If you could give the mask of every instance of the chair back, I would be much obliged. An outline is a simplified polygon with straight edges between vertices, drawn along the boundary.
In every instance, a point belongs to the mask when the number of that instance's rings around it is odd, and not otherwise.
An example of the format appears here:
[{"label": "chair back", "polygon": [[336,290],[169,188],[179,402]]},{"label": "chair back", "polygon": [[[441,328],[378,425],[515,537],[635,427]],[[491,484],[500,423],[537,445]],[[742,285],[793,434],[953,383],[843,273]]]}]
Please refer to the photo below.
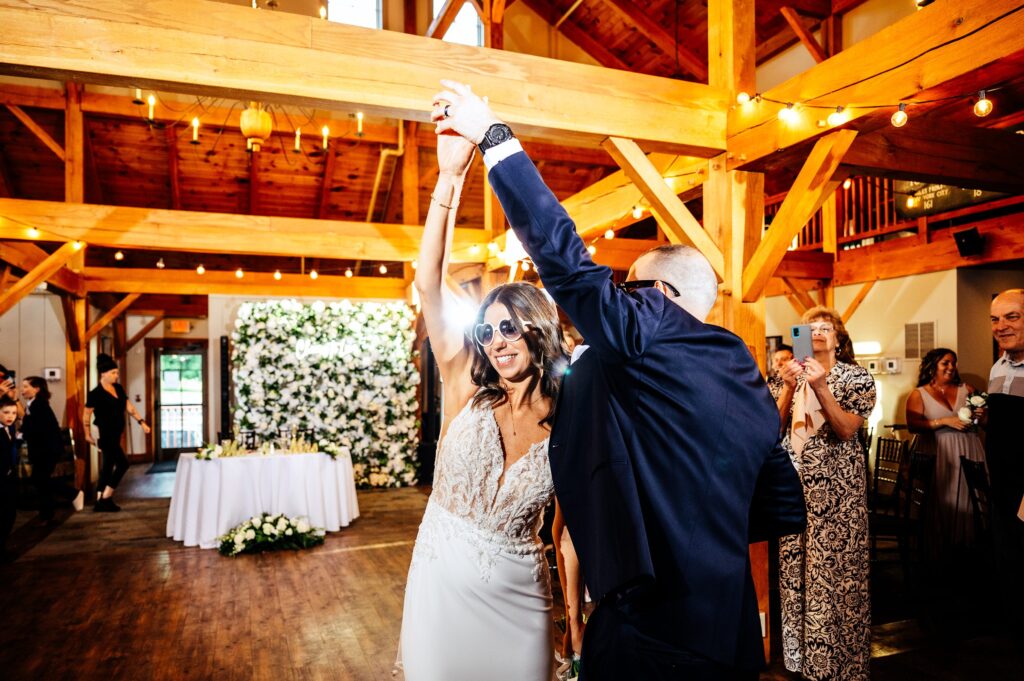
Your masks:
[{"label": "chair back", "polygon": [[907,521],[918,521],[923,517],[923,513],[931,491],[935,468],[936,460],[933,455],[914,452],[911,456],[910,468],[908,479],[908,487],[905,504],[904,517]]},{"label": "chair back", "polygon": [[256,432],[251,430],[246,431],[239,431],[237,440],[239,445],[245,449],[251,450],[255,450],[260,442]]},{"label": "chair back", "polygon": [[898,510],[896,503],[899,497],[903,483],[902,478],[907,464],[908,448],[908,441],[891,438],[879,437],[876,442],[876,449],[874,470],[871,476],[872,483],[871,492],[871,509],[878,509],[883,506],[891,506],[894,512]]},{"label": "chair back", "polygon": [[961,468],[972,507],[975,536],[979,538],[984,538],[988,536],[990,526],[989,505],[989,496],[990,490],[984,462],[973,461],[961,455],[960,460]]}]

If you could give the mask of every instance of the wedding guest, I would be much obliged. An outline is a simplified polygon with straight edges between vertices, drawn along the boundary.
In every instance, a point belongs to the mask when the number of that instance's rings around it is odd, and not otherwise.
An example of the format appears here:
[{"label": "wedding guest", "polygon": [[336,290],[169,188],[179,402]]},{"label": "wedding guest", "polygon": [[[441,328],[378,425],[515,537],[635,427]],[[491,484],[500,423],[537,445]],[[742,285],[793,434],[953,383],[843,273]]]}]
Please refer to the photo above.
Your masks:
[{"label": "wedding guest", "polygon": [[790,360],[794,359],[793,349],[790,345],[784,344],[779,344],[773,353],[771,359],[771,365],[768,374],[767,382],[770,389],[775,393],[781,386],[781,380],[780,371]]},{"label": "wedding guest", "polygon": [[855,363],[851,340],[837,311],[819,305],[805,312],[802,322],[811,326],[814,356],[803,361],[789,360],[780,371],[782,382],[776,396],[784,431],[783,445],[788,449],[802,481],[807,505],[807,529],[801,534],[780,539],[780,589],[785,667],[807,679],[861,681],[869,678],[870,645],[869,544],[864,455],[857,437],[860,426],[872,411],[877,396],[874,381],[867,371]]},{"label": "wedding guest", "polygon": [[22,418],[24,414],[24,410],[23,406],[18,399],[18,394],[13,372],[7,369],[4,365],[0,364],[0,396],[6,396],[16,403],[17,409],[18,419]]},{"label": "wedding guest", "polygon": [[17,473],[18,449],[14,425],[18,417],[18,403],[5,394],[0,397],[0,562],[10,562],[14,558],[7,550],[7,542],[16,518],[18,480]]},{"label": "wedding guest", "polygon": [[933,535],[937,542],[936,549],[942,550],[969,544],[973,536],[972,510],[966,483],[961,472],[960,457],[975,461],[984,461],[984,448],[972,422],[961,419],[958,412],[967,406],[968,397],[976,391],[961,380],[957,367],[957,354],[948,348],[937,348],[928,352],[921,361],[916,389],[908,396],[906,406],[907,423],[910,430],[921,435],[917,450],[934,454],[936,458],[934,478],[935,501],[932,521],[935,525]]},{"label": "wedding guest", "polygon": [[[93,510],[100,512],[115,512],[121,509],[113,500],[115,490],[128,468],[128,461],[120,443],[125,427],[125,411],[136,420],[146,434],[152,431],[130,402],[124,388],[118,383],[119,371],[117,364],[111,356],[102,353],[97,356],[97,370],[100,375],[100,383],[88,393],[84,413],[84,424],[87,442],[96,444],[102,455],[102,467],[98,481],[97,493],[98,498]],[[91,429],[94,414],[99,435],[98,442],[93,436]]]},{"label": "wedding guest", "polygon": [[1024,582],[1021,578],[1021,567],[1024,563],[1024,435],[1020,427],[1024,419],[1024,289],[1017,288],[1003,291],[991,302],[990,317],[992,334],[1002,354],[991,369],[988,389],[989,397],[985,416],[987,461],[991,478],[993,538],[1000,586],[1000,601],[1003,607],[1006,626],[1019,632],[1024,626],[1021,614],[1024,610]]},{"label": "wedding guest", "polygon": [[64,442],[59,423],[50,404],[50,393],[46,381],[38,376],[31,376],[24,379],[21,387],[22,395],[26,400],[25,414],[20,428],[28,449],[28,454],[32,467],[32,481],[39,497],[41,520],[48,521],[54,517],[54,494],[68,496],[77,512],[84,508],[84,493],[62,481],[52,477],[57,462],[64,450]]}]

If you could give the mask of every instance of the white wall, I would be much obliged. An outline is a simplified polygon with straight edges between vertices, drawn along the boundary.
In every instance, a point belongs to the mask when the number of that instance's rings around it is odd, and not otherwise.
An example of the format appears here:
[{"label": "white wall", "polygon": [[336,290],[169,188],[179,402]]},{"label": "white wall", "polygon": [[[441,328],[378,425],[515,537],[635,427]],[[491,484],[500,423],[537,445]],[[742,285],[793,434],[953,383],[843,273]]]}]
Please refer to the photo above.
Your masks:
[{"label": "white wall", "polygon": [[51,293],[35,292],[26,297],[0,318],[0,363],[16,373],[20,388],[20,380],[31,375],[42,376],[44,367],[58,367],[61,371],[62,380],[49,383],[51,402],[57,418],[63,422],[66,396],[66,345],[63,314],[59,297]]},{"label": "white wall", "polygon": [[[958,321],[957,316],[957,270],[894,279],[877,281],[870,292],[846,326],[854,342],[875,341],[881,345],[880,357],[900,358],[902,372],[892,375],[881,374],[876,376],[879,398],[875,411],[870,418],[871,424],[905,423],[905,399],[916,384],[919,360],[904,360],[904,324],[919,322],[936,322],[936,345],[957,348]],[[781,296],[766,299],[766,335],[782,335],[784,342],[790,343],[789,326],[799,323],[799,318],[792,306]],[[835,294],[836,307],[841,315],[859,291],[861,284],[837,287]]]},{"label": "white wall", "polygon": [[515,3],[507,9],[504,21],[504,33],[505,49],[520,53],[552,58],[597,66],[597,61],[529,8],[523,3]]}]

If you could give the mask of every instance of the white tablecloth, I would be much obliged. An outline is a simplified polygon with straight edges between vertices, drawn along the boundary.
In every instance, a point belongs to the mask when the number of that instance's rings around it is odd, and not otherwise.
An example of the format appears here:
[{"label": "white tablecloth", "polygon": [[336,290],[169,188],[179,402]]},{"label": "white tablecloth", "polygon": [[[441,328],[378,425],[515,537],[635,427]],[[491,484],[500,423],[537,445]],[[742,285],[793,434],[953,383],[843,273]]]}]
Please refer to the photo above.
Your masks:
[{"label": "white tablecloth", "polygon": [[336,532],[359,516],[351,459],[343,456],[333,459],[322,453],[232,457],[198,461],[193,454],[182,454],[179,459],[166,529],[166,535],[189,546],[217,548],[217,538],[247,519],[265,512],[273,514],[282,513],[291,517],[306,517],[312,526]]}]

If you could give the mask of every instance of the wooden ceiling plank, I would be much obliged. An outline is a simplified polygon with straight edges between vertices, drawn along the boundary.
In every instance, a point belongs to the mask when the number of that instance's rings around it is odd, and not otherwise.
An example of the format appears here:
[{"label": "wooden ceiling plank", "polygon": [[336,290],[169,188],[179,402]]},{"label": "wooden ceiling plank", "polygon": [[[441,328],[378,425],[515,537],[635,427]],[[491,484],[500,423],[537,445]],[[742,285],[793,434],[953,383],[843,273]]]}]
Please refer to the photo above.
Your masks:
[{"label": "wooden ceiling plank", "polygon": [[165,130],[165,136],[167,148],[168,166],[171,192],[171,210],[181,210],[182,206],[181,199],[181,182],[179,164],[179,152],[177,140],[177,130],[176,126],[168,126]]},{"label": "wooden ceiling plank", "polygon": [[53,139],[53,137],[42,128],[23,110],[19,106],[11,105],[7,105],[8,110],[20,121],[46,146],[63,162],[65,161],[65,151],[63,147]]},{"label": "wooden ceiling plank", "polygon": [[815,61],[818,63],[824,62],[827,57],[825,50],[819,43],[810,30],[804,24],[799,14],[792,7],[784,6],[780,8],[780,12],[788,24]]},{"label": "wooden ceiling plank", "polygon": [[706,256],[719,278],[724,277],[725,266],[723,253],[686,207],[668,187],[660,173],[633,140],[618,138],[608,138],[605,147],[651,204],[651,209],[669,229],[669,238],[678,243],[690,243]]},{"label": "wooden ceiling plank", "polygon": [[302,274],[282,274],[281,280],[275,280],[271,272],[248,272],[240,279],[232,272],[208,271],[200,277],[194,270],[161,270],[157,277],[152,270],[120,268],[90,268],[85,270],[85,285],[89,292],[123,292],[128,291],[151,294],[206,295],[216,294],[235,295],[283,296],[344,298],[368,300],[403,300],[405,295],[405,281],[400,278],[372,277],[351,277],[323,275],[314,280]]},{"label": "wooden ceiling plank", "polygon": [[141,293],[133,292],[126,295],[115,305],[90,326],[86,332],[85,337],[86,344],[95,337],[111,322],[115,319],[140,297]]},{"label": "wooden ceiling plank", "polygon": [[606,5],[612,9],[629,25],[633,26],[662,52],[699,81],[704,82],[708,81],[708,66],[703,58],[687,46],[695,40],[684,31],[678,40],[667,32],[662,26],[652,19],[647,8],[642,8],[631,0],[603,0]]},{"label": "wooden ceiling plank", "polygon": [[605,67],[615,69],[627,71],[631,70],[631,66],[609,50],[606,46],[572,21],[567,20],[570,13],[566,14],[564,19],[558,15],[553,6],[544,0],[523,0],[524,4],[563,34],[567,38]]},{"label": "wooden ceiling plank", "polygon": [[[731,156],[730,169],[741,168],[785,148],[828,134],[829,130],[817,127],[817,117],[803,112],[795,121],[785,122],[778,119],[779,102],[797,102],[823,106],[843,105],[849,122],[874,112],[879,102],[894,102],[948,93],[941,86],[957,78],[958,91],[978,89],[991,85],[992,74],[982,67],[994,64],[1008,56],[1024,52],[1024,11],[1013,11],[1014,4],[1003,0],[963,0],[956,3],[934,3],[896,22],[810,69],[763,93],[765,99],[758,105],[732,108],[729,113],[728,148]],[[914,36],[913,54],[908,54],[907,36]]]},{"label": "wooden ceiling plank", "polygon": [[[57,241],[82,240],[97,246],[186,252],[321,257],[325,258],[395,262],[411,262],[418,257],[422,228],[414,225],[389,224],[183,211],[9,199],[0,199],[0,239],[28,240],[27,226],[31,225],[43,232],[43,238]],[[481,229],[456,228],[453,246],[453,262],[482,262],[487,254],[473,255],[469,249],[474,245],[486,244],[489,235]]]},{"label": "wooden ceiling plank", "polygon": [[[15,241],[0,243],[0,261],[4,261],[17,268],[27,272],[37,267],[50,255],[31,242]],[[47,283],[74,295],[84,295],[84,286],[80,276],[65,267],[57,271],[47,279]]]},{"label": "wooden ceiling plank", "polygon": [[439,39],[443,39],[448,31],[465,2],[465,0],[446,0],[443,6],[432,21],[426,32],[426,37]]},{"label": "wooden ceiling plank", "polygon": [[817,141],[765,235],[744,270],[743,281],[743,301],[754,302],[763,294],[766,284],[783,258],[793,238],[834,190],[838,184],[833,177],[857,133],[852,130],[839,130]]},{"label": "wooden ceiling plank", "polygon": [[16,304],[35,289],[39,284],[44,282],[52,276],[77,254],[80,248],[76,248],[74,243],[68,242],[46,258],[23,277],[0,295],[0,316],[12,309]]},{"label": "wooden ceiling plank", "polygon": [[0,198],[10,198],[14,196],[14,189],[9,172],[5,154],[3,148],[0,146]]},{"label": "wooden ceiling plank", "polygon": [[318,219],[323,219],[327,217],[329,212],[333,181],[337,160],[337,151],[334,145],[329,145],[329,148],[325,151],[326,156],[323,175],[321,180],[319,200],[315,217]]}]

